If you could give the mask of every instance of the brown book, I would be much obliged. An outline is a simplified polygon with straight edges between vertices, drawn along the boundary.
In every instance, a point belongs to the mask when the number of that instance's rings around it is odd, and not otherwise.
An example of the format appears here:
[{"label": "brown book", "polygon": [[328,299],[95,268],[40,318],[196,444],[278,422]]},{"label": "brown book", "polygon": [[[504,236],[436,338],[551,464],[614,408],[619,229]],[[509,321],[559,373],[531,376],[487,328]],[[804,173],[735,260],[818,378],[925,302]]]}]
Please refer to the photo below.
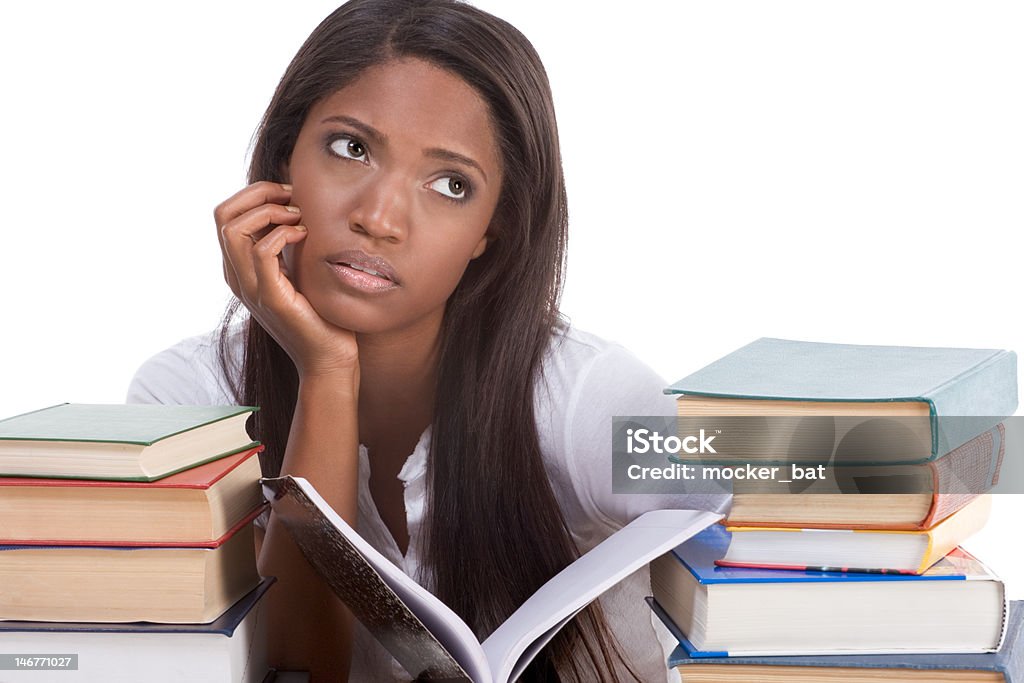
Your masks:
[{"label": "brown book", "polygon": [[257,508],[215,543],[215,547],[184,547],[0,546],[0,620],[103,622],[210,623],[260,582],[256,566],[253,521],[263,508]]},{"label": "brown book", "polygon": [[831,470],[842,491],[883,490],[888,482],[899,480],[916,493],[816,493],[815,486],[797,481],[792,486],[807,486],[801,493],[779,493],[779,484],[736,479],[733,483],[733,502],[725,523],[730,526],[763,527],[922,530],[932,528],[996,485],[1005,452],[1005,428],[1000,424],[935,461],[913,465],[837,466]]}]

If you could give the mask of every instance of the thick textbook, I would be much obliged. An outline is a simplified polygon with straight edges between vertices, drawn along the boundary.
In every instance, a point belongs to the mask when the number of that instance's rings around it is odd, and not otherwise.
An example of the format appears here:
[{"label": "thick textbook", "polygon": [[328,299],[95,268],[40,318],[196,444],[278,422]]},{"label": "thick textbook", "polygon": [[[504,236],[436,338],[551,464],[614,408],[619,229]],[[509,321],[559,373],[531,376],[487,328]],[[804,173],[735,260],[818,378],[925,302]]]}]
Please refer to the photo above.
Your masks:
[{"label": "thick textbook", "polygon": [[689,656],[692,647],[668,616],[654,600],[648,599],[652,608],[681,644],[671,653],[667,663],[670,668],[675,667],[686,683],[761,683],[765,681],[784,681],[796,683],[932,683],[937,680],[965,683],[1024,683],[1024,601],[1010,602],[1006,636],[998,652],[987,654],[918,654],[908,653],[885,655],[840,654],[827,656],[731,657],[711,658]]},{"label": "thick textbook", "polygon": [[[938,458],[1013,414],[1017,405],[1016,354],[1003,350],[838,344],[761,338],[735,351],[669,386],[665,393],[681,395],[679,407],[680,416],[748,415],[771,414],[779,416],[899,416],[910,432],[920,423],[924,425],[924,443],[908,438],[919,450],[900,453],[901,457],[884,459],[888,464],[922,462]],[[849,460],[864,460],[859,454]]]},{"label": "thick textbook", "polygon": [[209,623],[257,585],[260,579],[256,566],[253,521],[263,508],[254,509],[211,547],[43,546],[28,545],[0,546],[0,620],[116,622],[146,621],[160,623]]},{"label": "thick textbook", "polygon": [[1003,583],[973,556],[958,548],[921,575],[842,572],[822,572],[716,566],[729,545],[729,533],[720,525],[713,525],[650,564],[653,596],[694,646],[696,656],[746,656],[803,654],[931,652],[960,653],[996,651],[1001,641],[1005,625],[1005,593]]},{"label": "thick textbook", "polygon": [[0,651],[27,653],[73,653],[77,655],[77,671],[51,671],[49,680],[41,671],[3,671],[0,678],[5,683],[40,683],[45,680],[66,681],[76,683],[145,682],[150,683],[261,683],[267,674],[265,626],[260,617],[259,602],[275,579],[266,578],[211,623],[170,625],[146,623],[121,623],[111,624],[80,622],[56,623],[29,621],[0,621]]},{"label": "thick textbook", "polygon": [[17,476],[150,481],[259,445],[246,434],[245,421],[256,408],[239,406],[204,406],[117,404],[103,405],[66,403],[0,420],[0,476]]},{"label": "thick textbook", "polygon": [[201,465],[152,482],[87,480],[83,479],[44,479],[21,477],[0,478],[0,545],[174,545],[210,547],[242,518],[264,502],[258,481],[261,475],[258,456],[261,446]]},{"label": "thick textbook", "polygon": [[[1001,423],[934,461],[911,465],[873,466],[837,466],[832,469],[833,482],[792,482],[792,494],[779,491],[776,483],[769,484],[747,480],[734,480],[732,505],[726,521],[729,526],[766,527],[919,530],[931,528],[997,484],[1006,449],[1004,425]],[[894,482],[906,492],[891,492]]]},{"label": "thick textbook", "polygon": [[991,512],[991,496],[985,495],[975,499],[964,508],[929,529],[917,531],[897,531],[882,529],[813,529],[742,527],[727,526],[731,539],[727,553],[717,564],[721,566],[745,566],[784,569],[835,571],[899,572],[921,574],[983,527]]},{"label": "thick textbook", "polygon": [[361,622],[417,681],[471,681],[475,683],[505,683],[516,680],[533,658],[572,617],[611,586],[722,517],[712,512],[681,510],[658,510],[642,515],[584,555],[545,584],[482,643],[454,612],[376,551],[340,518],[305,479],[290,476],[263,480],[266,497],[309,562]]}]

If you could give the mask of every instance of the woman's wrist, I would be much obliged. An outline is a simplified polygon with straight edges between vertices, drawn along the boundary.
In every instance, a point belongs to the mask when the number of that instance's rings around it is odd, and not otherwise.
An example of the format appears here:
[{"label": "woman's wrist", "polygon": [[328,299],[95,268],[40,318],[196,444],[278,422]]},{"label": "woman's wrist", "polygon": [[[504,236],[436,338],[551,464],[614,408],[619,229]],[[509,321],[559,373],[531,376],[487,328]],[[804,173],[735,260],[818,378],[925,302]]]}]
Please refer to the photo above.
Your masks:
[{"label": "woman's wrist", "polygon": [[357,367],[349,370],[339,369],[331,373],[301,374],[298,395],[281,472],[304,477],[315,483],[318,490],[343,518],[351,523],[355,521],[356,482],[358,467],[358,400],[359,372]]},{"label": "woman's wrist", "polygon": [[334,368],[300,372],[299,377],[299,398],[303,399],[305,395],[314,395],[318,398],[329,396],[340,398],[347,398],[358,399],[359,387],[359,367],[357,363],[351,366],[343,366]]}]

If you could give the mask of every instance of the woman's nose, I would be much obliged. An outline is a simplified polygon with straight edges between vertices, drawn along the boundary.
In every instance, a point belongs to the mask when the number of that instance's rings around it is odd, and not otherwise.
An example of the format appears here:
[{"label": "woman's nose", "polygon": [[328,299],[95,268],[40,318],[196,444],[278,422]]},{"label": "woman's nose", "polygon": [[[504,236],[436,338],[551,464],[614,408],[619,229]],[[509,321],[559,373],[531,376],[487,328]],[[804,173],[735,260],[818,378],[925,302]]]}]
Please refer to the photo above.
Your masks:
[{"label": "woman's nose", "polygon": [[410,199],[407,195],[408,188],[404,188],[400,178],[382,178],[378,177],[365,185],[357,197],[349,217],[349,225],[352,230],[364,233],[374,238],[397,242],[403,240],[407,234],[408,210]]}]

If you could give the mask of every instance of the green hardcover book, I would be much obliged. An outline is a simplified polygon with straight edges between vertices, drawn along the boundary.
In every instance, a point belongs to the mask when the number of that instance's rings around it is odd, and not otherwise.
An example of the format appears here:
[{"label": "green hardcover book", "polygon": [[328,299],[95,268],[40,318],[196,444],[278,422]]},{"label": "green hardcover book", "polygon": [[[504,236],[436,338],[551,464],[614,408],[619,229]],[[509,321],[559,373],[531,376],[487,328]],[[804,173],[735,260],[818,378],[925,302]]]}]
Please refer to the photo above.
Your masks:
[{"label": "green hardcover book", "polygon": [[[763,338],[750,343],[671,385],[664,392],[679,395],[679,416],[707,428],[711,417],[732,428],[716,440],[715,446],[731,441],[735,447],[729,454],[735,458],[905,464],[933,461],[995,426],[1017,409],[1016,354],[1003,350],[838,344]],[[717,460],[728,460],[719,449]]]},{"label": "green hardcover book", "polygon": [[150,481],[257,446],[245,430],[246,419],[257,408],[241,406],[120,405],[73,404],[66,403],[0,420],[0,476]]}]

